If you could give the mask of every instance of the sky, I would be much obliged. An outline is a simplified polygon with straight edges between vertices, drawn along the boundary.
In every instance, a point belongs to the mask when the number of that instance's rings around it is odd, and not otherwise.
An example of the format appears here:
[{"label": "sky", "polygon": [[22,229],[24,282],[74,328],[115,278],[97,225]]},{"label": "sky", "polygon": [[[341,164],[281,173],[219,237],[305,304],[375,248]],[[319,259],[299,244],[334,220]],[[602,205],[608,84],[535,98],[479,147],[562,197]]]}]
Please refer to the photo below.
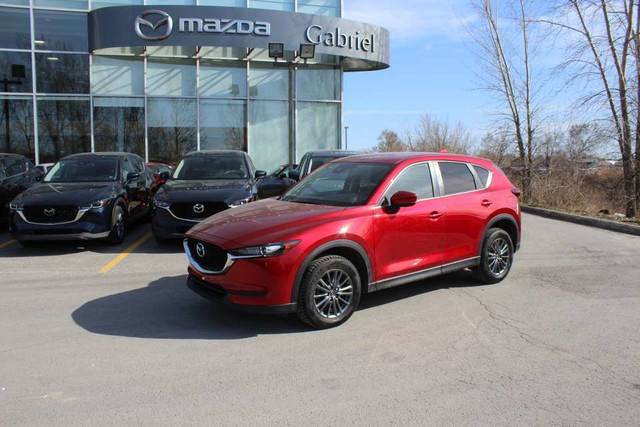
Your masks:
[{"label": "sky", "polygon": [[391,36],[391,66],[387,70],[345,73],[344,82],[344,125],[348,127],[348,149],[368,149],[376,145],[378,137],[383,130],[390,129],[402,134],[406,129],[414,127],[422,115],[430,114],[442,120],[464,123],[474,135],[480,137],[491,122],[487,116],[495,104],[488,102],[487,94],[478,90],[473,57],[469,49],[469,37],[463,25],[475,18],[468,10],[468,2],[464,0],[401,0],[397,1],[381,0],[344,0],[344,18],[366,22],[388,28]]}]

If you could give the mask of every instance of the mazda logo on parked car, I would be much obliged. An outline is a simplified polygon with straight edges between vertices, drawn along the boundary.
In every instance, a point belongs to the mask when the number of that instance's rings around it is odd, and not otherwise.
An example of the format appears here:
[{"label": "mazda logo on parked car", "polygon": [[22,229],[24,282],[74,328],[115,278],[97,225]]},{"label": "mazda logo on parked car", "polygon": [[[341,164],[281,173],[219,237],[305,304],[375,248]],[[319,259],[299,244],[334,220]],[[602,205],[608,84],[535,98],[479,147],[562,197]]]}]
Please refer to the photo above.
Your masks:
[{"label": "mazda logo on parked car", "polygon": [[194,213],[198,213],[199,214],[204,212],[205,208],[203,204],[195,204],[193,207],[193,209]]},{"label": "mazda logo on parked car", "polygon": [[[166,38],[171,34],[173,27],[173,21],[170,15],[163,11],[159,10],[147,10],[136,17],[134,28],[136,34],[141,38],[145,40],[154,41],[162,40]],[[147,35],[142,32],[142,26],[149,27],[151,32],[154,32],[163,25],[166,25],[164,32],[154,35]],[[144,18],[156,15],[160,16],[160,18],[155,24]]]},{"label": "mazda logo on parked car", "polygon": [[197,254],[200,258],[204,257],[206,253],[204,245],[202,243],[198,243],[196,246],[196,250]]},{"label": "mazda logo on parked car", "polygon": [[45,208],[44,211],[45,216],[51,217],[55,215],[55,208]]}]

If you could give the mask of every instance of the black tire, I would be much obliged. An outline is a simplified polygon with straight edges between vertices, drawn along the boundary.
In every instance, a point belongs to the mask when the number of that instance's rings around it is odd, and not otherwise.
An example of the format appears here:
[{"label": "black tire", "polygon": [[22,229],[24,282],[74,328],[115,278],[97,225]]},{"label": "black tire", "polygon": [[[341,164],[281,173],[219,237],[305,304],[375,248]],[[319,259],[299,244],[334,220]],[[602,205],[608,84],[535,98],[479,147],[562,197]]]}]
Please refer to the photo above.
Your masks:
[{"label": "black tire", "polygon": [[157,243],[157,244],[161,245],[165,245],[171,242],[170,240],[159,236],[154,234],[155,239]]},{"label": "black tire", "polygon": [[[357,307],[361,296],[361,281],[356,267],[347,259],[341,256],[329,255],[314,260],[307,268],[300,284],[297,302],[297,314],[301,321],[316,329],[324,329],[337,326],[345,322],[353,313]],[[325,280],[330,280],[328,285]]]},{"label": "black tire", "polygon": [[121,205],[116,205],[113,209],[111,227],[111,231],[107,239],[107,243],[115,245],[120,244],[124,241],[125,233],[125,229],[126,223],[124,210]]},{"label": "black tire", "polygon": [[24,248],[31,248],[33,247],[35,242],[34,241],[22,240],[18,240],[18,243]]},{"label": "black tire", "polygon": [[514,247],[510,236],[505,230],[498,228],[490,228],[484,239],[482,248],[480,264],[472,270],[476,278],[483,283],[492,284],[502,281],[508,274],[511,268],[513,261]]}]

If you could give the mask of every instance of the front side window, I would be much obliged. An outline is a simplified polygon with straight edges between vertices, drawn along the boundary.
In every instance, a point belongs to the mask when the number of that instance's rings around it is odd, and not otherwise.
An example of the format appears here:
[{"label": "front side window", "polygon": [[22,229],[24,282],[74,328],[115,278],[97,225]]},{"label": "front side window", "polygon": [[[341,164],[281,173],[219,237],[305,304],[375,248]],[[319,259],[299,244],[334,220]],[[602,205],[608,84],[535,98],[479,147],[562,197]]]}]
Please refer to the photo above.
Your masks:
[{"label": "front side window", "polygon": [[476,189],[474,178],[469,168],[465,163],[445,162],[439,162],[439,166],[444,184],[445,195],[449,195],[454,194],[472,191]]},{"label": "front side window", "polygon": [[180,180],[221,180],[248,179],[249,175],[246,163],[241,156],[222,156],[218,157],[210,156],[199,156],[195,157],[190,157],[183,159],[173,173],[173,179]]},{"label": "front side window", "polygon": [[391,185],[385,194],[385,198],[382,204],[388,204],[393,194],[399,191],[408,191],[416,194],[418,200],[428,199],[434,197],[434,192],[430,170],[428,164],[420,164],[416,165],[410,166],[403,170]]},{"label": "front side window", "polygon": [[135,173],[136,171],[135,167],[131,159],[126,157],[123,161],[122,165],[123,169],[123,179],[127,177],[129,173]]},{"label": "front side window", "polygon": [[302,181],[283,196],[282,200],[292,202],[336,206],[358,206],[364,204],[390,171],[392,165],[354,162],[338,162],[340,163],[329,164],[314,173]]},{"label": "front side window", "polygon": [[83,182],[114,181],[118,179],[118,159],[114,158],[93,158],[91,159],[74,159],[62,160],[54,165],[44,178],[44,182]]},{"label": "front side window", "polygon": [[22,173],[25,172],[24,164],[23,164],[22,160],[18,159],[12,159],[7,162],[6,163],[6,175],[9,177],[17,175]]}]

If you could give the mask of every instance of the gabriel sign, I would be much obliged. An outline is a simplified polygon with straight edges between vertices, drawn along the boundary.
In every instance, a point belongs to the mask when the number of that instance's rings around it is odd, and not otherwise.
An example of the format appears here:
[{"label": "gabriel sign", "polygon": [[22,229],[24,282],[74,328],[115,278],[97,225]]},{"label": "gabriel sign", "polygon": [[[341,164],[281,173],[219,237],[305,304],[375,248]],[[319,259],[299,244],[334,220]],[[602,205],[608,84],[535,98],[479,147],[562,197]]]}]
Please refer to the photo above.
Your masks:
[{"label": "gabriel sign", "polygon": [[323,27],[319,25],[312,25],[307,28],[305,35],[308,42],[318,45],[323,44],[326,46],[360,50],[367,52],[375,52],[375,36],[373,33],[369,36],[362,36],[359,31],[355,31],[355,33],[351,35],[344,34],[339,27],[330,32],[324,32]]}]

